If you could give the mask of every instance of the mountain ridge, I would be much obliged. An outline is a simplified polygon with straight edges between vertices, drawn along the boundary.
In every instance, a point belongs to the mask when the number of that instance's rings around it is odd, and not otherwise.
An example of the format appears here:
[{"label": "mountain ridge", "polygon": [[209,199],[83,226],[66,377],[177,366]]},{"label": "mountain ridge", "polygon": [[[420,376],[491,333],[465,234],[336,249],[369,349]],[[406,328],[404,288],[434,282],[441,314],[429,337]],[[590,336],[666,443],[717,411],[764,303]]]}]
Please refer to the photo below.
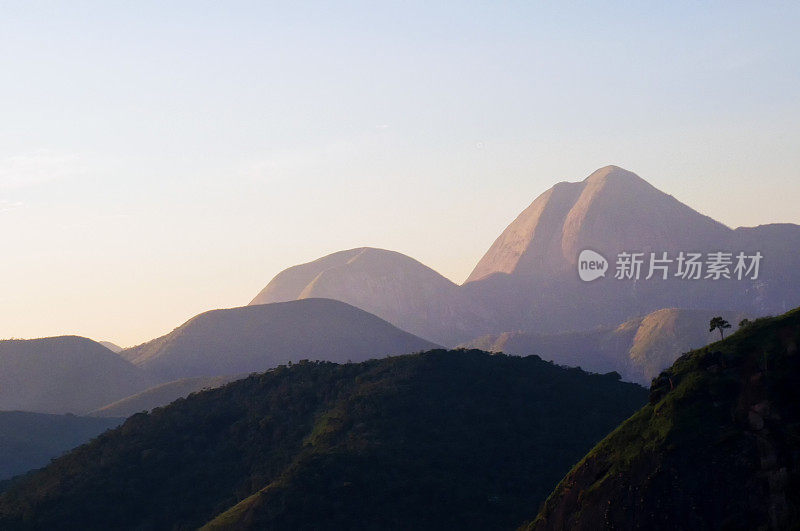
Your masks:
[{"label": "mountain ridge", "polygon": [[[346,364],[305,362],[279,367],[129,418],[121,427],[105,434],[16,483],[0,495],[0,529],[53,529],[65,522],[77,529],[147,529],[196,528],[225,513],[222,524],[234,529],[310,529],[333,528],[412,529],[433,528],[506,529],[521,522],[531,505],[537,505],[573,462],[622,419],[646,401],[647,392],[639,386],[620,382],[612,375],[591,375],[579,370],[561,368],[533,356],[524,358],[469,351],[435,351]],[[273,484],[270,496],[257,495],[245,510],[232,515],[227,510]]]},{"label": "mountain ridge", "polygon": [[313,298],[328,298],[343,301],[388,321],[400,328],[437,344],[452,345],[469,339],[474,330],[488,330],[491,326],[491,318],[486,310],[463,293],[456,284],[413,258],[394,251],[367,247],[361,247],[331,254],[311,262],[291,267],[276,275],[249,305]]},{"label": "mountain ridge", "polygon": [[235,375],[266,370],[281,364],[308,359],[344,362],[348,360],[362,361],[370,357],[402,354],[434,348],[438,345],[412,335],[365,311],[343,302],[330,299],[316,298],[209,311],[196,316],[166,335],[120,352],[122,357],[164,381],[187,378]]},{"label": "mountain ridge", "polygon": [[144,389],[156,383],[155,379],[97,342],[80,336],[59,336],[26,340],[0,340],[0,410],[18,410],[57,414],[70,413],[81,414]]},{"label": "mountain ridge", "polygon": [[793,529],[800,525],[800,460],[797,455],[797,442],[800,438],[800,394],[797,383],[800,372],[800,308],[778,317],[759,319],[723,340],[682,356],[652,383],[649,403],[614,430],[573,467],[548,498],[527,530],[620,528],[673,529]]},{"label": "mountain ridge", "polygon": [[683,353],[716,341],[718,332],[708,332],[708,321],[715,316],[721,316],[733,324],[735,330],[737,325],[746,315],[739,312],[719,310],[690,310],[675,308],[665,308],[626,321],[617,325],[586,330],[565,331],[551,334],[516,331],[485,335],[462,345],[467,348],[474,348],[516,355],[538,355],[544,359],[565,366],[578,366],[588,371],[600,373],[616,371],[626,380],[649,386],[652,378],[668,367]]},{"label": "mountain ridge", "polygon": [[[449,346],[462,344],[482,335],[517,330],[548,334],[566,330],[583,330],[611,326],[662,308],[704,309],[724,308],[754,316],[782,313],[800,304],[800,255],[792,251],[800,247],[800,225],[785,223],[733,229],[692,208],[633,173],[617,166],[604,166],[577,182],[560,181],[534,199],[499,235],[460,287],[413,259],[391,251],[362,247],[328,255],[312,262],[289,268],[276,275],[252,302],[322,296],[348,302],[421,337]],[[707,280],[688,280],[674,276],[678,252],[709,254],[717,251],[759,253],[763,256],[758,278]],[[646,280],[647,262],[642,267],[641,281],[614,279],[615,257],[622,251],[669,256],[672,266],[669,277]],[[583,283],[577,275],[577,257],[584,248],[598,252],[610,262],[605,278]]]}]

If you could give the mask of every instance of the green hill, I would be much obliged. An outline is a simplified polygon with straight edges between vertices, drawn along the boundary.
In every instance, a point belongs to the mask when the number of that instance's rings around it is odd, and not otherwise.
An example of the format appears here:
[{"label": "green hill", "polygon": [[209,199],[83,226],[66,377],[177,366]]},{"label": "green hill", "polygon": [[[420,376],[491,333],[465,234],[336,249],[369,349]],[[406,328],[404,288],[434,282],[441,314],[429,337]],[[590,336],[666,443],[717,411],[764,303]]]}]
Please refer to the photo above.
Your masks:
[{"label": "green hill", "polygon": [[46,465],[54,458],[84,443],[108,429],[119,425],[123,419],[115,418],[105,418],[101,419],[68,415],[55,415],[15,411],[1,411],[0,416],[0,481]]},{"label": "green hill", "polygon": [[535,357],[520,358],[475,351],[435,351],[352,364],[306,362],[279,368],[179,400],[166,407],[130,417],[122,427],[101,436],[13,486],[0,497],[0,529],[193,529],[213,520],[212,528],[247,529],[407,529],[436,528],[507,529],[523,521],[530,507],[538,505],[581,455],[648,399],[645,388],[620,382],[616,375],[591,375],[579,370],[562,368]]},{"label": "green hill", "polygon": [[800,354],[800,308],[777,318],[762,319],[721,341],[682,356],[653,383],[650,403],[625,422],[584,457],[559,484],[528,529],[669,529],[795,529],[800,527]]}]

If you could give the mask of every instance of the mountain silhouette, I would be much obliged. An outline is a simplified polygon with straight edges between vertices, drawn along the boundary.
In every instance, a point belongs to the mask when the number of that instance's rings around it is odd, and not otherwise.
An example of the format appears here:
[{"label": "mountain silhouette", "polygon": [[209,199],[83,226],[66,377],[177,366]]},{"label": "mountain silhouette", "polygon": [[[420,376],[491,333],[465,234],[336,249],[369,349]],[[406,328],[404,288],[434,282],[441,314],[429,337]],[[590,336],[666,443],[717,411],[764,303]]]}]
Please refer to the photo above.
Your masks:
[{"label": "mountain silhouette", "polygon": [[[321,297],[344,301],[376,315],[409,332],[450,347],[468,342],[479,336],[517,330],[535,334],[548,334],[613,326],[667,307],[691,310],[719,308],[754,316],[782,313],[800,304],[800,225],[777,224],[731,229],[664,193],[634,173],[615,166],[605,166],[579,182],[560,182],[536,198],[501,234],[477,264],[463,285],[457,286],[428,267],[400,253],[367,247],[342,251],[280,272],[253,300],[251,304]],[[707,254],[717,252],[762,254],[758,277],[689,280],[675,276],[679,252]],[[601,254],[610,262],[605,278],[583,283],[577,276],[577,259],[585,248]],[[615,279],[616,256],[622,252],[643,253],[644,261],[639,281]],[[650,253],[673,260],[668,278],[646,279]]]},{"label": "mountain silhouette", "polygon": [[309,263],[292,267],[278,274],[249,304],[260,304],[318,297],[340,300],[374,314],[402,329],[439,344],[453,345],[475,337],[475,330],[488,331],[492,329],[490,315],[452,282],[433,270],[413,259],[400,253],[374,248],[359,248],[335,253]]},{"label": "mountain silhouette", "polygon": [[635,174],[615,166],[607,166],[594,172],[582,182],[560,183],[541,195],[508,226],[478,263],[466,282],[477,281],[496,273],[526,276],[563,274],[574,275],[578,255],[582,249],[589,248],[610,257],[623,250],[678,252],[682,250],[708,249],[727,241],[732,231],[727,227],[693,210],[671,196],[660,191]]},{"label": "mountain silhouette", "polygon": [[68,413],[81,414],[143,390],[155,384],[157,380],[100,344],[86,338],[75,336],[64,336],[27,340],[0,340],[0,410],[19,410],[49,413]]},{"label": "mountain silhouette", "polygon": [[123,348],[111,342],[107,341],[99,341],[99,343],[110,350],[115,353],[119,353]]},{"label": "mountain silhouette", "polygon": [[244,374],[266,370],[282,364],[308,359],[340,362],[355,361],[425,350],[437,346],[404,331],[369,313],[342,302],[328,299],[306,299],[296,301],[208,311],[192,318],[169,334],[121,352],[122,357],[163,381],[187,378]]},{"label": "mountain silhouette", "polygon": [[[581,182],[559,183],[541,195],[506,228],[479,262],[462,288],[474,299],[480,301],[507,330],[548,333],[608,326],[664,308],[702,309],[707,308],[724,308],[753,315],[780,314],[800,304],[800,227],[792,224],[767,225],[733,230],[696,211],[657,189],[635,174],[615,166],[607,166],[596,171]],[[676,277],[677,266],[674,262],[680,252],[689,253],[700,252],[704,260],[710,252],[762,254],[758,278],[736,279],[730,266],[731,278],[692,280]],[[583,283],[577,276],[577,257],[585,248],[599,253],[609,261],[607,277]],[[645,261],[639,280],[615,279],[616,256],[622,252],[643,252]],[[650,253],[673,260],[668,278],[655,277],[647,280]]]}]

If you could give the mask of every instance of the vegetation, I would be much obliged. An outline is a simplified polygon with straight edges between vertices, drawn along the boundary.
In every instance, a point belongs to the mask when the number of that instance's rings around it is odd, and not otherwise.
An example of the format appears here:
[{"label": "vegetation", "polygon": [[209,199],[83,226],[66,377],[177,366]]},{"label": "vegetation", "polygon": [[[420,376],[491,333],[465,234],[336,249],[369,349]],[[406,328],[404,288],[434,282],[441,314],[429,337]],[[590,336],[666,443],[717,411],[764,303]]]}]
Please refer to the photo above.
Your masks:
[{"label": "vegetation", "polygon": [[591,375],[577,369],[564,369],[535,357],[518,358],[478,351],[437,351],[354,364],[304,362],[277,369],[182,399],[148,414],[135,414],[123,424],[18,483],[0,496],[0,529],[190,529],[211,521],[210,528],[329,529],[379,528],[392,529],[448,528],[507,529],[522,521],[530,507],[538,505],[579,456],[647,400],[644,388],[618,381],[618,375]]},{"label": "vegetation", "polygon": [[800,388],[796,385],[800,374],[800,308],[777,318],[758,319],[726,339],[682,356],[652,383],[650,402],[590,451],[559,484],[528,529],[594,529],[598,527],[640,529],[793,529],[800,527],[800,411]]},{"label": "vegetation", "polygon": [[91,412],[90,416],[105,417],[120,417],[124,418],[143,411],[149,411],[157,407],[164,406],[178,399],[200,391],[220,387],[239,378],[235,376],[221,376],[217,377],[203,377],[182,379],[158,385],[136,394],[114,402]]},{"label": "vegetation", "polygon": [[721,317],[722,316],[718,316],[711,319],[709,325],[709,332],[713,332],[715,330],[719,330],[720,334],[720,339],[724,339],[724,330],[732,327],[729,322]]}]

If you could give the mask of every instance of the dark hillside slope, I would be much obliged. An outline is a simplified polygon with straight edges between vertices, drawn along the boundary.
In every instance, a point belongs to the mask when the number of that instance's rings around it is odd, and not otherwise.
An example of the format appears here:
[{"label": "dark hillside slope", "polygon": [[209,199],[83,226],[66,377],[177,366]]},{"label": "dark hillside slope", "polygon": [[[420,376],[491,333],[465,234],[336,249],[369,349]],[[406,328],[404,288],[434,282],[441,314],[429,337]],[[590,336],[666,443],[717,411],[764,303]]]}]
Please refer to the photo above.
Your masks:
[{"label": "dark hillside slope", "polygon": [[722,341],[682,356],[653,383],[650,403],[596,446],[560,483],[529,529],[637,529],[800,529],[800,325],[800,309],[779,317],[759,320]]},{"label": "dark hillside slope", "polygon": [[194,317],[167,335],[121,352],[121,356],[164,381],[196,377],[211,377],[259,372],[284,364],[305,359],[337,362],[360,361],[376,357],[405,354],[435,348],[439,346],[397,328],[377,316],[343,302],[329,299],[303,299],[303,300],[208,311]]},{"label": "dark hillside slope", "polygon": [[89,413],[92,417],[110,417],[125,418],[137,413],[151,410],[155,408],[167,405],[175,400],[185,397],[193,393],[217,388],[246,375],[236,376],[202,377],[181,379],[154,386],[134,395],[121,399]]},{"label": "dark hillside slope", "polygon": [[134,414],[123,426],[74,451],[0,496],[0,529],[185,529],[199,527],[222,513],[213,526],[234,529],[404,529],[441,528],[506,529],[523,520],[527,509],[538,504],[581,455],[646,400],[646,390],[618,379],[555,366],[536,357],[519,358],[474,351],[436,351],[353,364],[302,363],[276,369],[174,402],[149,414]]},{"label": "dark hillside slope", "polygon": [[117,426],[123,422],[120,418],[106,418],[100,419],[70,415],[55,415],[16,411],[1,411],[0,416],[0,481],[49,464],[50,460],[88,441],[106,430]]}]

